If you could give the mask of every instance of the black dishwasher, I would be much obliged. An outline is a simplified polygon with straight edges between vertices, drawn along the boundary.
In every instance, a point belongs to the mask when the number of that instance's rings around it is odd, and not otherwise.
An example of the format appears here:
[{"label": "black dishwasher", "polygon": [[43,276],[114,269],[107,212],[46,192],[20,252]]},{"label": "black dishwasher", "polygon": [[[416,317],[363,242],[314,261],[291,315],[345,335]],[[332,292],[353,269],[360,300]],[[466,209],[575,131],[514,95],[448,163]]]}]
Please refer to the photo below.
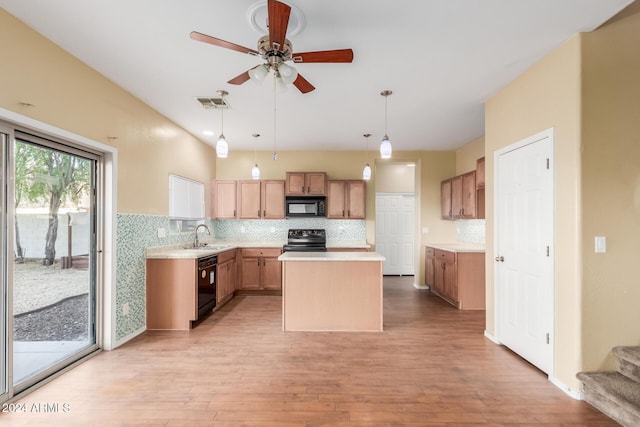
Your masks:
[{"label": "black dishwasher", "polygon": [[198,320],[211,312],[216,305],[216,284],[217,262],[217,255],[200,258],[198,261]]}]

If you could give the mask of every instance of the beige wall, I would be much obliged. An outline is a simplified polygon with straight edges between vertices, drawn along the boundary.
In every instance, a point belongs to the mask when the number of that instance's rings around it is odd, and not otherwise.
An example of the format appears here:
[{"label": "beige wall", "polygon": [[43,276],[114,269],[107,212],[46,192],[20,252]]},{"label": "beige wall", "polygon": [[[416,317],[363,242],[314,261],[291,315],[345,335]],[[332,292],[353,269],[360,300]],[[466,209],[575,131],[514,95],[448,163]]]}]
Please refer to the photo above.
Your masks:
[{"label": "beige wall", "polygon": [[[638,239],[640,235],[640,114],[640,56],[637,51],[640,44],[640,2],[626,9],[625,14],[597,31],[583,35],[582,52],[583,56],[582,185],[582,240],[583,262],[582,339],[583,366],[585,370],[612,369],[611,347],[618,345],[640,345],[640,289],[636,267],[638,260]],[[594,236],[607,236],[607,253],[594,254]]]},{"label": "beige wall", "polygon": [[[377,162],[376,167],[375,184],[376,192],[381,193],[415,193],[416,180],[415,177],[415,163],[399,162]],[[407,166],[412,163],[414,166]]]},{"label": "beige wall", "polygon": [[[143,103],[26,26],[3,10],[0,10],[0,51],[7,62],[0,69],[0,79],[3,83],[0,93],[0,107],[117,148],[118,152],[118,212],[168,215],[168,174],[173,173],[206,183],[215,175],[215,151]],[[20,103],[31,103],[34,107],[24,107]],[[114,141],[107,137],[118,137]]]},{"label": "beige wall", "polygon": [[494,155],[495,151],[549,128],[554,128],[555,146],[555,228],[556,232],[555,253],[555,377],[571,388],[577,389],[580,385],[574,377],[581,365],[580,336],[581,332],[580,307],[581,294],[580,231],[580,56],[581,36],[575,36],[539,62],[493,97],[486,103],[485,124],[486,179],[487,299],[487,331],[494,334],[494,221]]},{"label": "beige wall", "polygon": [[456,175],[460,175],[476,169],[476,160],[485,156],[485,140],[484,136],[475,140],[456,150]]},{"label": "beige wall", "polygon": [[[416,226],[416,234],[420,236],[416,243],[416,264],[419,268],[419,274],[416,280],[418,284],[424,284],[424,263],[422,259],[422,245],[428,242],[447,242],[455,240],[455,222],[440,220],[440,181],[455,175],[456,155],[454,151],[394,151],[392,163],[409,162],[416,162],[416,180],[415,187],[419,209],[418,222]],[[326,171],[329,179],[360,179],[365,160],[364,152],[345,151],[333,152],[312,151],[298,152],[286,152],[279,152],[277,162],[271,159],[271,152],[257,152],[257,161],[260,167],[262,179],[285,179],[285,171]],[[227,159],[216,159],[216,179],[250,179],[250,169],[253,164],[254,152],[232,152]],[[375,165],[372,180],[367,183],[367,240],[375,245],[375,179],[378,167],[389,163],[384,160],[370,157],[368,161]],[[422,227],[429,227],[428,235],[421,233]]]}]

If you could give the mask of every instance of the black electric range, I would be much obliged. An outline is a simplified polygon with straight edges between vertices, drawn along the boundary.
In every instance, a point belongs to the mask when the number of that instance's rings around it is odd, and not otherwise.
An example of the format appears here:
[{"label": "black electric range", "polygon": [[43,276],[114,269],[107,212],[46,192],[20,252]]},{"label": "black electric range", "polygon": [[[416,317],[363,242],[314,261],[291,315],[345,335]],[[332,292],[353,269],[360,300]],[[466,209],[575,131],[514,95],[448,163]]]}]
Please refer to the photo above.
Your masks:
[{"label": "black electric range", "polygon": [[326,252],[326,233],[324,229],[290,229],[288,232],[288,239],[287,244],[283,246],[283,252]]}]

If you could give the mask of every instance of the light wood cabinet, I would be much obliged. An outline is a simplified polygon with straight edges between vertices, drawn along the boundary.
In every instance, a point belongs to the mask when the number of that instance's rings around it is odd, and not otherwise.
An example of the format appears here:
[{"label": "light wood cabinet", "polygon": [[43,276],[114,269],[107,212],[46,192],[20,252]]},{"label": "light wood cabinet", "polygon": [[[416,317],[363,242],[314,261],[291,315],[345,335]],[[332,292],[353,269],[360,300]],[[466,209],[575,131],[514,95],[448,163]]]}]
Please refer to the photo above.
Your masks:
[{"label": "light wood cabinet", "polygon": [[216,288],[216,300],[218,305],[231,299],[235,290],[236,284],[236,249],[226,251],[218,254],[217,277]]},{"label": "light wood cabinet", "polygon": [[211,187],[211,215],[212,219],[235,219],[237,216],[236,204],[237,193],[235,180],[213,180]]},{"label": "light wood cabinet", "polygon": [[485,187],[485,157],[483,157],[476,160],[476,188],[479,189],[484,189]]},{"label": "light wood cabinet", "polygon": [[364,219],[366,216],[366,185],[364,180],[329,180],[327,187],[327,218],[332,219]]},{"label": "light wood cabinet", "polygon": [[237,182],[237,206],[238,218],[243,219],[281,219],[285,218],[285,198],[284,194],[285,182],[280,180],[243,180]]},{"label": "light wood cabinet", "polygon": [[326,194],[326,172],[286,172],[285,196],[299,196],[322,195]]},{"label": "light wood cabinet", "polygon": [[476,218],[476,188],[475,171],[472,171],[441,182],[441,215],[443,219],[471,219]]},{"label": "light wood cabinet", "polygon": [[281,263],[277,258],[281,253],[281,249],[277,248],[246,248],[240,250],[240,262],[241,282],[239,288],[241,290],[281,290],[281,282],[282,278]]},{"label": "light wood cabinet", "polygon": [[436,295],[460,309],[464,310],[485,309],[485,252],[458,252],[448,251],[427,246],[425,253],[425,281]]},{"label": "light wood cabinet", "polygon": [[211,215],[213,219],[285,219],[284,195],[285,181],[279,180],[213,180],[212,184],[211,203]]},{"label": "light wood cabinet", "polygon": [[146,325],[148,329],[174,329],[187,330],[191,328],[192,322],[197,320],[198,316],[197,273],[197,259],[146,259]]},{"label": "light wood cabinet", "polygon": [[485,158],[483,157],[477,160],[476,169],[476,180],[477,196],[476,194],[477,209],[476,218],[481,219],[485,219]]}]

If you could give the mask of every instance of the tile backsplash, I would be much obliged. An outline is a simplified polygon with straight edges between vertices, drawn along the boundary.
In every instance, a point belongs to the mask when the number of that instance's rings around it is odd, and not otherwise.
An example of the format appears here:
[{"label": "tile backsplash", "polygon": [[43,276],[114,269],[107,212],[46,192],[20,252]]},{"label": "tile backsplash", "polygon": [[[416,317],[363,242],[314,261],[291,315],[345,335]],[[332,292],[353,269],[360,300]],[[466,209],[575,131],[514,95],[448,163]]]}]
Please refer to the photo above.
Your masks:
[{"label": "tile backsplash", "polygon": [[215,220],[213,233],[215,238],[240,240],[249,239],[287,239],[287,230],[300,228],[315,229],[325,229],[329,239],[366,241],[366,222],[362,220],[329,220],[325,218],[293,218],[279,220]]},{"label": "tile backsplash", "polygon": [[476,220],[460,220],[456,221],[456,241],[485,244],[485,219],[478,219]]}]

